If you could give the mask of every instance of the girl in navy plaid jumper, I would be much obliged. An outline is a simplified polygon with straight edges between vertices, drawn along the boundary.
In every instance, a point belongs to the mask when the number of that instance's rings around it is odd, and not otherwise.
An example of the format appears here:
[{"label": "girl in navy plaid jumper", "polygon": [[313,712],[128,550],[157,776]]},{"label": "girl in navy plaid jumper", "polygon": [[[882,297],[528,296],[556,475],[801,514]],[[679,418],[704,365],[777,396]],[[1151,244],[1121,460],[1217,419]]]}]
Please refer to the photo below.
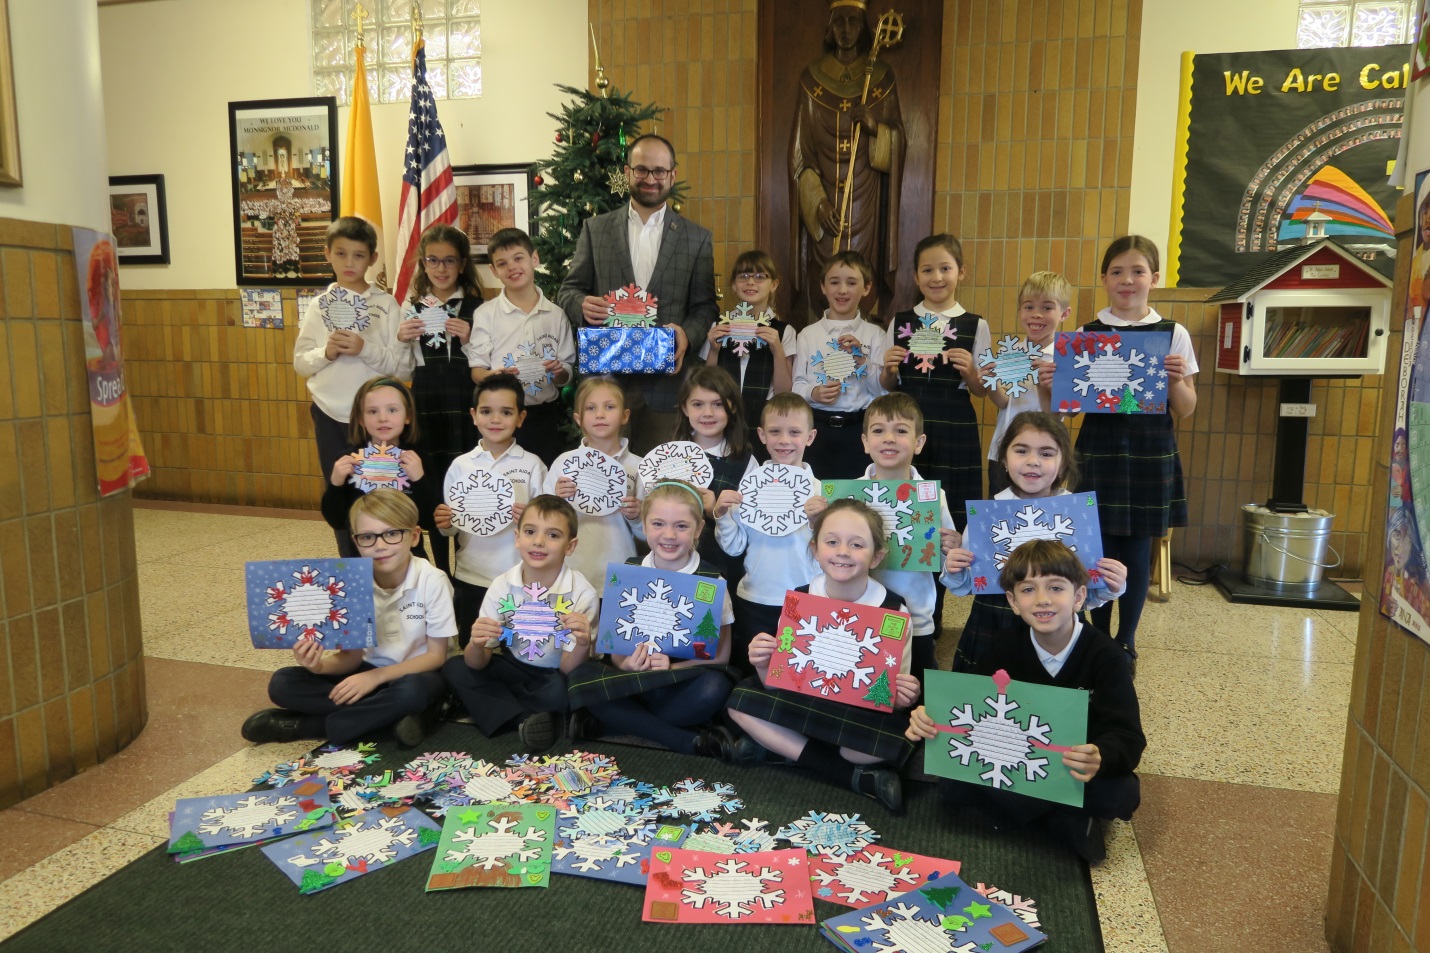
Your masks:
[{"label": "girl in navy plaid jumper", "polygon": [[770,397],[792,390],[792,373],[797,337],[794,329],[774,315],[774,297],[780,282],[774,261],[766,251],[756,249],[744,252],[736,260],[731,272],[730,287],[742,303],[749,304],[754,315],[769,314],[771,323],[760,327],[756,334],[763,346],[751,342],[742,356],[724,340],[731,334],[730,325],[722,321],[713,323],[702,353],[707,365],[724,368],[737,384],[744,411],[748,442],[752,450],[762,461],[766,459],[756,432],[764,404]]},{"label": "girl in navy plaid jumper", "polygon": [[[715,502],[723,491],[737,489],[745,474],[755,466],[743,412],[744,407],[734,381],[724,368],[707,366],[696,367],[684,381],[677,396],[678,417],[673,439],[695,442],[704,450],[713,468],[713,476],[709,489],[700,493],[705,503],[705,515],[713,523]],[[730,556],[721,550],[712,532],[700,535],[699,550],[701,558],[717,567],[733,591],[745,573],[741,556]]]}]

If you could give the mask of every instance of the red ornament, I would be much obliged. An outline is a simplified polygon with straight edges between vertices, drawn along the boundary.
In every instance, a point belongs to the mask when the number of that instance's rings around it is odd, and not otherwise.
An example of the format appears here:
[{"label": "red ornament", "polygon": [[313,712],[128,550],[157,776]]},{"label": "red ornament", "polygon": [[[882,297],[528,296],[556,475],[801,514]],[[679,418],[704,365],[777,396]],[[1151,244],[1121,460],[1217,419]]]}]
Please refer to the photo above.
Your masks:
[{"label": "red ornament", "polygon": [[593,148],[595,148],[599,143],[601,136],[600,130],[597,130],[592,133],[591,142]]},{"label": "red ornament", "polygon": [[544,178],[538,174],[533,177],[533,184],[538,187],[542,186],[544,183]]},{"label": "red ornament", "polygon": [[560,130],[555,135],[555,142],[559,143],[563,142],[563,134]]}]

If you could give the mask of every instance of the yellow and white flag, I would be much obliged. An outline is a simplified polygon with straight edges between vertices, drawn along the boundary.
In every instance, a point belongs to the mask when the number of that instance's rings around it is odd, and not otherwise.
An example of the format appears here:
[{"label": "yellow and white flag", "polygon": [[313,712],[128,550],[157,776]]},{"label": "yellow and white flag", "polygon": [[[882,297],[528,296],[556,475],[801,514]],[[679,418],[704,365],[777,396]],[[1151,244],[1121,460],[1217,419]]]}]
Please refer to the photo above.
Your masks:
[{"label": "yellow and white flag", "polygon": [[354,215],[372,223],[378,235],[377,252],[366,277],[371,282],[386,290],[388,286],[384,248],[383,226],[365,60],[365,46],[356,49],[356,60],[350,98],[351,110],[342,170],[340,216]]}]

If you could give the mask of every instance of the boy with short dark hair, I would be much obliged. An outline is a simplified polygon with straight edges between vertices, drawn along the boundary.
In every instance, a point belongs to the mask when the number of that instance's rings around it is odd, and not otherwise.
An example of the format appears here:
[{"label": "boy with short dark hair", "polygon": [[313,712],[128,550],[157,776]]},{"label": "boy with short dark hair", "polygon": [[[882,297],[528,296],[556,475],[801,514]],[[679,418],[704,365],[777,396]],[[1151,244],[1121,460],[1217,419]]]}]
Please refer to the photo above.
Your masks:
[{"label": "boy with short dark hair", "polygon": [[[524,446],[549,466],[566,447],[562,434],[563,417],[559,404],[559,389],[569,382],[577,356],[571,326],[562,310],[546,298],[534,279],[540,260],[528,235],[519,228],[503,228],[488,241],[489,267],[504,288],[497,297],[485,302],[474,312],[471,338],[464,347],[474,380],[479,383],[491,374],[509,374],[520,380],[526,391],[526,421],[519,434]],[[539,361],[544,372],[531,377],[532,357]]]},{"label": "boy with short dark hair", "polygon": [[[1001,636],[975,674],[991,675],[1001,669],[1016,681],[1089,691],[1088,742],[1071,748],[1062,755],[1062,764],[1085,786],[1082,809],[956,781],[940,782],[948,801],[959,806],[978,804],[1000,817],[1026,825],[1038,821],[1092,864],[1106,858],[1100,819],[1129,819],[1140,803],[1140,782],[1134,772],[1146,745],[1136,692],[1132,681],[1130,653],[1104,633],[1082,623],[1078,616],[1087,595],[1087,571],[1063,542],[1034,539],[1016,548],[1000,572],[999,581],[1014,612],[1028,625],[1029,638]],[[907,735],[911,740],[935,738],[938,728],[921,706],[912,712]]]},{"label": "boy with short dark hair", "polygon": [[355,216],[342,216],[327,228],[325,257],[336,276],[328,291],[341,288],[366,299],[369,321],[365,330],[327,329],[318,296],[300,318],[298,335],[294,346],[293,367],[305,379],[312,401],[310,407],[319,454],[320,473],[326,485],[337,459],[350,450],[348,433],[353,401],[359,387],[376,376],[410,379],[413,363],[412,348],[398,343],[396,336],[401,308],[391,295],[367,281],[365,275],[377,252],[377,234],[371,223]]}]

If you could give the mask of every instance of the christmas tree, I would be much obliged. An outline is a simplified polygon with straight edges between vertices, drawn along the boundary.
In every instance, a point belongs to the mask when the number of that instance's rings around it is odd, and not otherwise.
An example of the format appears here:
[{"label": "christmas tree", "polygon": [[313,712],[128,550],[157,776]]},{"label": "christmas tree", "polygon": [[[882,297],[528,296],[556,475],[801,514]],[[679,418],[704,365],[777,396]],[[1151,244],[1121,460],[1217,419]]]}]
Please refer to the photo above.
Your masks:
[{"label": "christmas tree", "polygon": [[1123,413],[1137,413],[1141,412],[1141,407],[1131,387],[1125,387],[1121,402],[1118,408],[1118,412]]},{"label": "christmas tree", "polygon": [[170,853],[187,853],[205,849],[206,845],[193,831],[187,831],[179,839],[175,841]]},{"label": "christmas tree", "polygon": [[[628,187],[623,173],[629,143],[642,134],[641,126],[664,112],[661,107],[639,103],[612,87],[603,94],[558,84],[558,88],[573,97],[558,114],[548,113],[559,125],[553,157],[539,164],[530,195],[531,207],[537,213],[533,242],[541,261],[536,280],[546,295],[553,300],[565,276],[584,220],[614,209],[627,201]],[[672,208],[679,213],[684,192],[683,183],[677,180],[669,199]]]},{"label": "christmas tree", "polygon": [[310,869],[304,872],[300,884],[300,893],[310,893],[321,889],[337,878],[316,870]]},{"label": "christmas tree", "polygon": [[885,669],[870,686],[869,690],[863,698],[871,703],[892,708],[893,701],[888,680],[888,673]]},{"label": "christmas tree", "polygon": [[696,641],[704,646],[704,653],[699,657],[706,658],[713,658],[712,648],[717,645],[719,638],[719,630],[715,623],[712,613],[708,609],[694,633]]},{"label": "christmas tree", "polygon": [[937,888],[927,888],[920,891],[930,902],[942,909],[947,909],[948,905],[955,899],[960,891],[958,887],[941,887]]}]

